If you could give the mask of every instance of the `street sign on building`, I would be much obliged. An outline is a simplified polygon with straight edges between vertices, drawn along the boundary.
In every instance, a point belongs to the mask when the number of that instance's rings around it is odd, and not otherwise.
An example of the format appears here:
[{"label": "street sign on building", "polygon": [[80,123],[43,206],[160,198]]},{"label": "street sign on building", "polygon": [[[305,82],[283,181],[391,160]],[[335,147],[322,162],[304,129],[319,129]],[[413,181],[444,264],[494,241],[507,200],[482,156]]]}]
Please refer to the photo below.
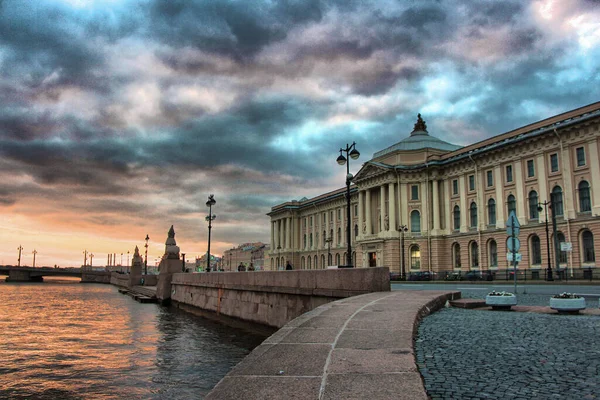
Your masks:
[{"label": "street sign on building", "polygon": [[560,250],[566,252],[571,252],[572,250],[572,243],[570,242],[561,242],[560,245]]},{"label": "street sign on building", "polygon": [[[521,262],[522,260],[522,254],[520,253],[515,253],[515,256],[516,262]],[[509,252],[508,254],[507,252],[507,260],[508,262],[512,262],[513,260],[513,253]]]},{"label": "street sign on building", "polygon": [[512,252],[513,250],[516,252],[519,251],[520,247],[520,242],[519,238],[515,237],[514,240],[514,249],[513,248],[513,239],[511,238],[508,239],[507,243],[508,247],[508,250]]},{"label": "street sign on building", "polygon": [[507,221],[506,224],[507,229],[506,232],[508,236],[512,236],[513,234],[513,226],[514,228],[514,236],[518,236],[520,232],[520,224],[514,210],[512,211],[511,211]]}]

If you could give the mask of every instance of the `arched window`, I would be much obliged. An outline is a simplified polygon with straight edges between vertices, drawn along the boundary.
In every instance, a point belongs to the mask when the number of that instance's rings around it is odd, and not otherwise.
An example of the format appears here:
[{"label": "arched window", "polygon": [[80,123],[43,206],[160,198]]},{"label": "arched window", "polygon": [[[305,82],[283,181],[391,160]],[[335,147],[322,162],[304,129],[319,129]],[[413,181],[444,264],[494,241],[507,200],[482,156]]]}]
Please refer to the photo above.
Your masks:
[{"label": "arched window", "polygon": [[489,225],[496,225],[496,203],[494,199],[490,198],[488,201],[488,221]]},{"label": "arched window", "polygon": [[453,267],[456,268],[461,268],[461,266],[460,245],[458,243],[454,243],[452,247]]},{"label": "arched window", "polygon": [[470,250],[469,248],[470,254],[471,268],[478,268],[479,266],[479,255],[478,244],[475,240],[470,243]]},{"label": "arched window", "polygon": [[498,265],[497,244],[495,240],[491,239],[488,243],[489,264],[489,266],[497,269]]},{"label": "arched window", "polygon": [[[539,265],[542,263],[541,250],[541,246],[540,239],[537,235],[533,235],[531,238],[530,244],[531,248],[531,259],[532,265]],[[510,237],[509,240],[511,240]]]},{"label": "arched window", "polygon": [[324,269],[325,269],[326,265],[325,267],[325,255],[321,255],[321,268]]},{"label": "arched window", "polygon": [[580,212],[591,212],[590,190],[589,183],[586,181],[581,181],[578,186],[580,208]]},{"label": "arched window", "polygon": [[413,210],[411,213],[410,217],[411,223],[411,232],[415,233],[419,233],[421,232],[420,219],[420,214],[418,210]]},{"label": "arched window", "polygon": [[308,256],[307,259],[307,269],[312,269],[311,264],[312,257],[310,256]]},{"label": "arched window", "polygon": [[453,226],[454,230],[459,230],[460,228],[460,209],[458,205],[455,205],[453,211]]},{"label": "arched window", "polygon": [[333,258],[332,254],[328,254],[328,266],[331,266],[332,264],[332,256]]},{"label": "arched window", "polygon": [[318,269],[318,258],[316,254],[314,257],[314,268],[317,269]]},{"label": "arched window", "polygon": [[590,263],[595,262],[594,243],[593,235],[591,231],[586,230],[582,234],[583,263]]},{"label": "arched window", "polygon": [[508,216],[510,216],[511,211],[515,211],[516,213],[516,201],[514,195],[512,195],[512,194],[508,196],[507,201]]},{"label": "arched window", "polygon": [[470,206],[470,227],[472,228],[476,228],[477,226],[477,206],[475,202],[472,202]]},{"label": "arched window", "polygon": [[554,211],[554,215],[559,216],[565,215],[564,214],[563,205],[562,188],[559,186],[555,186],[553,189],[551,194],[553,202]]},{"label": "arched window", "polygon": [[280,260],[278,256],[276,259],[276,266],[279,271],[280,264]]},{"label": "arched window", "polygon": [[301,258],[301,269],[305,269],[306,267],[305,258],[303,255]]},{"label": "arched window", "polygon": [[[567,252],[561,250],[559,260],[560,264],[566,264],[567,262]],[[557,236],[559,243],[559,249],[560,247],[560,243],[562,243],[566,242],[566,240],[564,235],[562,232],[558,232],[557,235]]]},{"label": "arched window", "polygon": [[271,259],[271,263],[270,261],[271,266],[271,270],[273,270],[274,266],[274,259]]},{"label": "arched window", "polygon": [[529,194],[529,218],[533,220],[534,219],[539,219],[538,205],[538,195],[536,191],[532,190]]},{"label": "arched window", "polygon": [[339,267],[340,263],[340,254],[338,254],[340,253],[336,254],[336,265],[338,265]]},{"label": "arched window", "polygon": [[418,245],[412,245],[410,248],[409,252],[410,256],[410,268],[413,269],[420,269],[420,250]]}]

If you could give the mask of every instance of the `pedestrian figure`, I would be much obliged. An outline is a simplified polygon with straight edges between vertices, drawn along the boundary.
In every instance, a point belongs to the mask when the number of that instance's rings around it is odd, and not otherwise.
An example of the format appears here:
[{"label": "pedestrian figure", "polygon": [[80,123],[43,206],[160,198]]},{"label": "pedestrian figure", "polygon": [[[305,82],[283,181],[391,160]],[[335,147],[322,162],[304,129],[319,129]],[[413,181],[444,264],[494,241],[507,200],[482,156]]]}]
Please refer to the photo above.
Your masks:
[{"label": "pedestrian figure", "polygon": [[251,262],[249,267],[248,270],[249,271],[255,271],[255,268],[252,262]]},{"label": "pedestrian figure", "polygon": [[238,267],[238,271],[241,272],[245,272],[246,270],[246,268],[243,263],[240,262],[240,263]]},{"label": "pedestrian figure", "polygon": [[293,270],[293,266],[291,264],[289,260],[288,259],[286,266],[286,270]]}]

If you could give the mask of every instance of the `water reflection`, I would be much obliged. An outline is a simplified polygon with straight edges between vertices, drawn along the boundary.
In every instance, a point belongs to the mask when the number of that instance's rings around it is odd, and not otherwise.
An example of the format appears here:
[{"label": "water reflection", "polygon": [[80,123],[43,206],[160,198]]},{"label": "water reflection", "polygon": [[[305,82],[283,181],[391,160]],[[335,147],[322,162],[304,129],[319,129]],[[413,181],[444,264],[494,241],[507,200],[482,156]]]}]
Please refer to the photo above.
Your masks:
[{"label": "water reflection", "polygon": [[230,369],[264,339],[259,335],[233,328],[180,311],[149,304],[140,304],[118,293],[115,287],[107,285],[83,285],[76,282],[46,282],[35,284],[22,283],[14,284],[0,283],[0,354],[0,397],[49,399],[110,398],[164,398],[175,399],[202,398]]}]

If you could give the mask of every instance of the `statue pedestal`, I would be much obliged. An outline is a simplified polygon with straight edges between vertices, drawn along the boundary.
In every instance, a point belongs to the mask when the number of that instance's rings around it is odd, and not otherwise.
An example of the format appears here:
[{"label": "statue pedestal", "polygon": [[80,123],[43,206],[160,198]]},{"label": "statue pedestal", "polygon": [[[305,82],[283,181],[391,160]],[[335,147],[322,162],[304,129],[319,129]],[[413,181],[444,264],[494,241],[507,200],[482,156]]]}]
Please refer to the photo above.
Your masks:
[{"label": "statue pedestal", "polygon": [[159,268],[159,274],[158,278],[156,295],[158,300],[163,304],[167,304],[170,302],[171,294],[171,285],[172,277],[173,273],[178,273],[182,272],[182,260],[175,258],[171,259],[167,258],[161,261]]}]

